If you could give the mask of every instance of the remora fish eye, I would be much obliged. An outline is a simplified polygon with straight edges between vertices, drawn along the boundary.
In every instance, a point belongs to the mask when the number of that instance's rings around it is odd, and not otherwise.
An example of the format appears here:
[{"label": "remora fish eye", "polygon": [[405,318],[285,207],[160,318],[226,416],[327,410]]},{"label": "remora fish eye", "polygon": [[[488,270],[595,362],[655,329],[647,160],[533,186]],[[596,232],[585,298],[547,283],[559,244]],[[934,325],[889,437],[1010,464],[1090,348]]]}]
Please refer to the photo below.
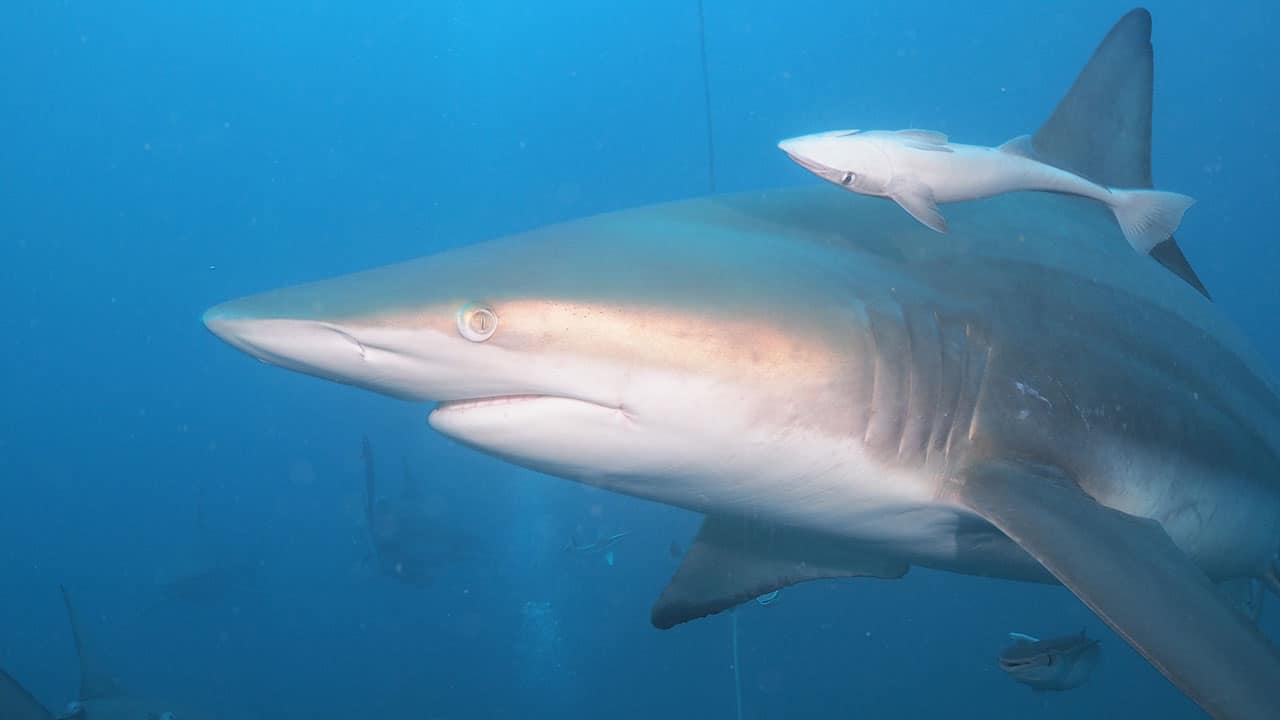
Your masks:
[{"label": "remora fish eye", "polygon": [[457,317],[457,327],[461,335],[466,339],[473,342],[484,342],[493,336],[498,326],[498,317],[495,311],[489,306],[478,303],[468,303],[459,310]]}]

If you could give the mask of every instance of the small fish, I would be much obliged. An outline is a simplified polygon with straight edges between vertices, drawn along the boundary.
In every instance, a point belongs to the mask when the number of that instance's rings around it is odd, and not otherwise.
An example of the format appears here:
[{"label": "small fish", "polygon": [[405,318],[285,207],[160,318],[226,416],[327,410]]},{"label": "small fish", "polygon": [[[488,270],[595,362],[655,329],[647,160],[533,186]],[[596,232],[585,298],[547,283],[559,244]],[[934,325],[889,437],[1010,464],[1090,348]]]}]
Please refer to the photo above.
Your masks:
[{"label": "small fish", "polygon": [[567,552],[584,555],[601,555],[608,566],[612,567],[615,563],[614,547],[620,540],[629,535],[629,530],[585,544],[580,544],[576,536],[572,536],[562,549]]},{"label": "small fish", "polygon": [[759,596],[755,599],[756,603],[763,607],[767,607],[776,603],[780,595],[780,590],[775,590]]},{"label": "small fish", "polygon": [[1082,630],[1080,634],[1042,640],[1022,633],[1009,633],[1009,637],[1015,643],[1002,651],[998,659],[999,666],[1017,682],[1028,685],[1035,691],[1053,690],[1058,691],[1068,690],[1083,685],[1100,661],[1100,646],[1098,640],[1087,638]]},{"label": "small fish", "polygon": [[909,129],[894,131],[841,130],[803,136],[781,141],[778,146],[795,162],[821,178],[853,193],[890,198],[920,222],[938,232],[947,232],[947,223],[936,203],[968,201],[1016,191],[1042,191],[1081,196],[1101,202],[1111,209],[1127,241],[1142,255],[1171,236],[1194,201],[1188,196],[1155,190],[1106,188],[1074,173],[1037,160],[1031,139],[1023,135],[996,148],[950,143],[946,135],[930,130]]}]

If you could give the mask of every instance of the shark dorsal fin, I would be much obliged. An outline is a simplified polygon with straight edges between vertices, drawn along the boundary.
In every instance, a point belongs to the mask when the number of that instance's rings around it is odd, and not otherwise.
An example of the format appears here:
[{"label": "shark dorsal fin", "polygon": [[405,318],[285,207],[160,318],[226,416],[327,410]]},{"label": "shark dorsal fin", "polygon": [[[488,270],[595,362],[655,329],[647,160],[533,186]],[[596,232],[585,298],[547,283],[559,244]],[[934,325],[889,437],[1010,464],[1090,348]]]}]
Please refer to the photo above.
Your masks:
[{"label": "shark dorsal fin", "polygon": [[[1151,188],[1151,124],[1154,69],[1150,12],[1141,8],[1131,11],[1118,21],[1102,42],[1050,117],[1031,138],[1030,145],[1036,159],[1082,176],[1104,186],[1116,188]],[[1151,249],[1151,256],[1206,297],[1208,292],[1171,236]]]},{"label": "shark dorsal fin", "polygon": [[97,666],[87,651],[83,629],[66,588],[60,586],[79,661],[81,681],[79,697],[80,701],[116,697],[123,695],[115,678]]},{"label": "shark dorsal fin", "polygon": [[1153,72],[1153,50],[1150,42],[1151,16],[1145,9],[1136,9],[1124,16],[1107,35],[1050,117],[1032,137],[1032,145],[1039,160],[1083,176],[1106,187],[1127,188],[1152,188],[1150,161]]}]

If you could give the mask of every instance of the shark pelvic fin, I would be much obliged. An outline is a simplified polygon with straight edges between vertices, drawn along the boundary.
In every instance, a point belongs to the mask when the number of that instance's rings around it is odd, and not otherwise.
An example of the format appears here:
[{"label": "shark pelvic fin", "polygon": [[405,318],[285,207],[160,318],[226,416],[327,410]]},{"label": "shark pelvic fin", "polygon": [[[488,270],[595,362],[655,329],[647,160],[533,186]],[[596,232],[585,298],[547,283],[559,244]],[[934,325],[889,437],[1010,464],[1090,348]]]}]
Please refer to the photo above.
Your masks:
[{"label": "shark pelvic fin", "polygon": [[73,605],[66,587],[60,587],[73,637],[79,662],[81,680],[80,684],[79,699],[84,700],[118,697],[123,694],[115,677],[109,673],[105,672],[98,666],[88,650],[82,625]]},{"label": "shark pelvic fin", "polygon": [[[1151,126],[1154,67],[1150,12],[1139,7],[1122,17],[1107,35],[1049,118],[1022,148],[1028,151],[1018,153],[1077,174],[1109,188],[1151,188]],[[1171,235],[1160,241],[1148,254],[1207,298],[1209,294]]]},{"label": "shark pelvic fin", "polygon": [[1176,685],[1214,717],[1237,719],[1271,717],[1280,705],[1280,655],[1248,621],[1225,604],[1208,577],[1177,547],[1159,524],[1100,505],[1074,483],[1054,468],[992,461],[970,469],[960,480],[959,500],[1002,531],[1035,558]]},{"label": "shark pelvic fin", "polygon": [[814,579],[852,577],[899,578],[908,571],[908,565],[900,560],[850,550],[849,546],[788,528],[763,526],[748,520],[708,516],[671,581],[653,607],[651,620],[655,626],[662,629],[726,610],[786,586]]}]

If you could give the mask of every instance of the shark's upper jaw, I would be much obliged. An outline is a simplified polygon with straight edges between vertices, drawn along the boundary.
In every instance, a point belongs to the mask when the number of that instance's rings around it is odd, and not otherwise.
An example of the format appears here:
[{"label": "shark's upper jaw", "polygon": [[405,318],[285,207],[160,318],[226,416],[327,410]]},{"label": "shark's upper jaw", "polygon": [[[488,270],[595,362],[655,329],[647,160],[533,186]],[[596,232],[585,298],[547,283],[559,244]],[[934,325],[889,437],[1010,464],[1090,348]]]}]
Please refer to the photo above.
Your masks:
[{"label": "shark's upper jaw", "polygon": [[340,383],[356,386],[405,400],[440,403],[437,413],[476,416],[513,405],[553,398],[587,405],[604,410],[618,410],[619,402],[592,393],[589,382],[557,387],[555,380],[535,373],[521,376],[506,369],[516,359],[429,328],[396,328],[369,322],[310,319],[291,317],[256,317],[245,310],[252,298],[213,307],[202,317],[207,328],[230,345],[266,363]]}]

